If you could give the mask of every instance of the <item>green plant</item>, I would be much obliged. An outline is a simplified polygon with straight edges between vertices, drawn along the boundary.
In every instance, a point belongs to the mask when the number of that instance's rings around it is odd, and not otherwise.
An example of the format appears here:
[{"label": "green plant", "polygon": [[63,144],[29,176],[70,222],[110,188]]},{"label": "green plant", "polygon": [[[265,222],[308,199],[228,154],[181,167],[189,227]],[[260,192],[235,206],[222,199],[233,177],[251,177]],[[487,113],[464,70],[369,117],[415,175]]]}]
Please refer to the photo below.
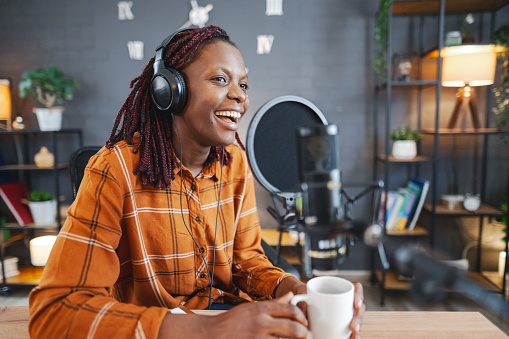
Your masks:
[{"label": "green plant", "polygon": [[499,85],[493,89],[496,104],[492,109],[492,110],[496,117],[496,123],[498,130],[506,136],[509,132],[509,50],[509,25],[504,25],[494,32],[491,38],[491,43],[504,48],[504,50],[498,53],[502,60],[501,71],[501,80]]},{"label": "green plant", "polygon": [[50,193],[46,191],[38,190],[40,191],[34,191],[30,192],[28,199],[29,201],[36,202],[49,201],[53,200],[54,196]]},{"label": "green plant", "polygon": [[420,139],[422,135],[422,132],[418,129],[413,129],[409,126],[407,125],[403,125],[391,131],[390,137],[393,141],[406,140],[412,140],[416,141]]},{"label": "green plant", "polygon": [[79,83],[73,78],[65,78],[63,72],[55,66],[51,66],[47,69],[40,68],[36,70],[23,73],[22,80],[19,85],[19,94],[22,99],[30,92],[31,96],[46,107],[51,107],[56,103],[58,104],[63,102],[63,100],[73,100],[74,88],[79,88]]},{"label": "green plant", "polygon": [[376,18],[375,37],[375,46],[374,65],[374,69],[378,79],[379,83],[384,83],[387,79],[387,62],[388,40],[389,14],[390,9],[391,11],[391,6],[394,0],[380,0],[379,10],[378,10]]},{"label": "green plant", "polygon": [[504,234],[505,232],[506,234],[502,239],[505,243],[507,236],[507,224],[508,226],[507,219],[507,215],[509,198],[506,196],[504,197],[503,198],[500,207],[500,208],[504,213],[504,215],[500,220],[501,223],[506,226],[503,230]]}]

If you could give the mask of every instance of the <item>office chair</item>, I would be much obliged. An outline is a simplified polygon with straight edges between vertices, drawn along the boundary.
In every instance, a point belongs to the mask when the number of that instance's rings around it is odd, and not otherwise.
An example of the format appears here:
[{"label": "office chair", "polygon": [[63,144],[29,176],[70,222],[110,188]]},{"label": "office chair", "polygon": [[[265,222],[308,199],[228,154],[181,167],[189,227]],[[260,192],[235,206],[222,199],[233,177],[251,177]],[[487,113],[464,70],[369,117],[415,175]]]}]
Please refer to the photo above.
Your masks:
[{"label": "office chair", "polygon": [[[88,163],[89,159],[101,149],[101,147],[91,146],[84,147],[77,150],[71,155],[69,164],[72,189],[73,193],[73,199],[75,199],[80,185],[84,175],[84,170]],[[300,274],[298,270],[282,257],[277,260],[277,255],[275,250],[262,239],[261,244],[265,254],[272,264],[295,276],[300,280]]]}]

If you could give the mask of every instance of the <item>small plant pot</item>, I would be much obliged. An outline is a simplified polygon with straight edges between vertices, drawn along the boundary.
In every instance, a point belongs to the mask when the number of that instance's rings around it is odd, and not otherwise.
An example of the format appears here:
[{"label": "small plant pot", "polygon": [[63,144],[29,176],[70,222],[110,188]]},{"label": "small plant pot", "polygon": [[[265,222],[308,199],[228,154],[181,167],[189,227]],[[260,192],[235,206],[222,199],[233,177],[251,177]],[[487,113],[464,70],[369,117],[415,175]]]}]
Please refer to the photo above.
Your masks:
[{"label": "small plant pot", "polygon": [[28,204],[35,225],[46,225],[55,223],[56,219],[56,200],[47,201],[37,202],[30,201]]},{"label": "small plant pot", "polygon": [[57,131],[61,130],[62,126],[62,117],[64,109],[63,107],[54,107],[50,108],[34,108],[34,111],[37,117],[38,124],[41,131]]},{"label": "small plant pot", "polygon": [[410,159],[414,158],[417,154],[417,149],[416,144],[414,140],[398,140],[393,142],[392,154],[394,158],[399,159]]}]

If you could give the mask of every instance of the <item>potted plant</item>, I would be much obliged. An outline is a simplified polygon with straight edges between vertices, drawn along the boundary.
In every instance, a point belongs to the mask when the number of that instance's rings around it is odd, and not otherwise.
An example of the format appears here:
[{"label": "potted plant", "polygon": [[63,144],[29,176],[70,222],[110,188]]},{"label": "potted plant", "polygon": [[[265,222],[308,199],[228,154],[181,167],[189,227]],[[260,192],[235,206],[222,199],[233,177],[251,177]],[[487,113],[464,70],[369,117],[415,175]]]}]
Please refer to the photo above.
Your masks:
[{"label": "potted plant", "polygon": [[19,94],[22,99],[29,93],[40,103],[46,107],[42,108],[35,108],[34,111],[36,113],[40,129],[44,131],[52,131],[61,129],[62,115],[64,108],[61,106],[53,106],[56,104],[61,104],[64,100],[73,100],[74,88],[80,87],[78,83],[74,78],[65,78],[64,73],[55,66],[51,66],[47,69],[41,68],[36,70],[23,73],[21,81],[19,85]]},{"label": "potted plant", "polygon": [[44,225],[51,224],[55,223],[56,217],[56,201],[53,194],[46,191],[39,190],[37,191],[33,191],[28,195],[26,203],[28,204],[35,225]]},{"label": "potted plant", "polygon": [[420,130],[414,129],[407,125],[402,125],[393,130],[389,137],[393,140],[392,156],[397,159],[410,159],[414,158],[417,154],[417,149],[416,142],[420,139],[422,134]]}]

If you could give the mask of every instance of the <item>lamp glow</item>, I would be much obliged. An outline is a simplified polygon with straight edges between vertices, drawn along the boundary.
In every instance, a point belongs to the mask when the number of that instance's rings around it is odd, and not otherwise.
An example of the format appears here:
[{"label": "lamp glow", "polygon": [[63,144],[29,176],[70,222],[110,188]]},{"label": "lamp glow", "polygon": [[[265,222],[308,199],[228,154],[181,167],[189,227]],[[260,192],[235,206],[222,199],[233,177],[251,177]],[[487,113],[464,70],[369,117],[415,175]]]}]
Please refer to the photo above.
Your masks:
[{"label": "lamp glow", "polygon": [[456,102],[448,126],[449,129],[454,128],[462,110],[464,100],[468,102],[473,125],[475,129],[480,128],[480,121],[477,106],[474,95],[473,86],[486,86],[494,83],[496,64],[496,47],[492,45],[463,45],[461,46],[445,47],[442,51],[443,62],[442,73],[442,86],[447,87],[459,87],[456,97]]},{"label": "lamp glow", "polygon": [[447,47],[442,50],[443,63],[442,80],[442,85],[446,87],[481,86],[485,86],[493,84],[495,75],[496,65],[496,53],[495,46],[489,45],[464,45],[462,46]]},{"label": "lamp glow", "polygon": [[31,262],[33,266],[45,266],[47,262],[50,253],[57,236],[51,235],[46,235],[48,236],[43,236],[35,238],[30,241],[30,254]]},{"label": "lamp glow", "polygon": [[0,120],[7,120],[6,124],[1,126],[1,127],[6,129],[10,129],[11,121],[11,116],[12,106],[10,88],[10,84],[9,80],[5,79],[0,79]]}]

